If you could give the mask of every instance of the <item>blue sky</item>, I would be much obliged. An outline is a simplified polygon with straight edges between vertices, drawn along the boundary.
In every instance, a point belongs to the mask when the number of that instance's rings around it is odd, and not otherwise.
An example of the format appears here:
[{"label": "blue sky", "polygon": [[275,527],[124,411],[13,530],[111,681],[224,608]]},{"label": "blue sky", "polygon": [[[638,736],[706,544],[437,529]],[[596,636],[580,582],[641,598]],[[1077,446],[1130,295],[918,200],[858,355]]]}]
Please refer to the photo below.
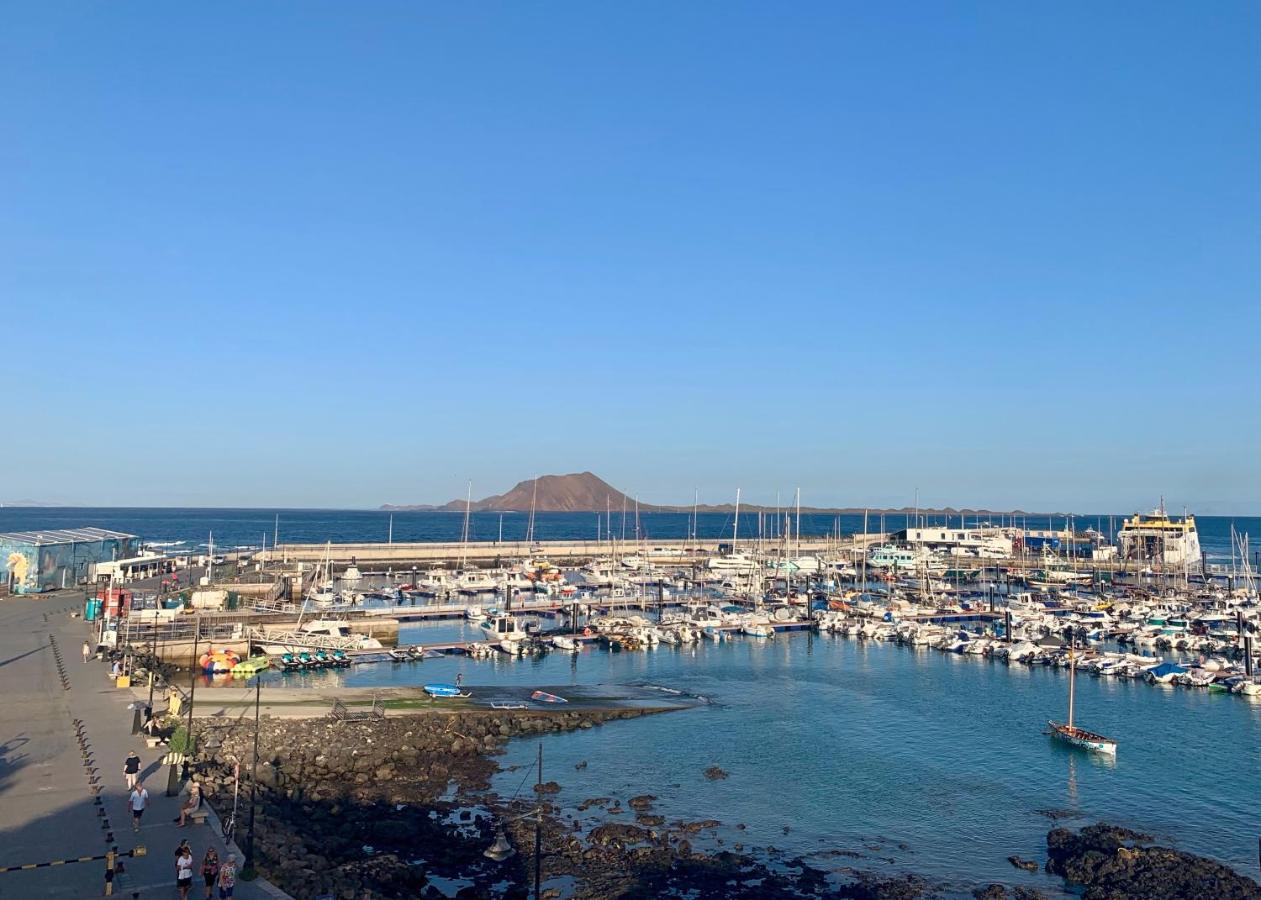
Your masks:
[{"label": "blue sky", "polygon": [[1256,332],[1261,268],[1261,6],[1244,3],[867,4],[843,3],[424,4],[408,3],[8,4],[0,44],[0,372],[7,389],[0,497],[97,504],[362,506],[457,497],[470,477],[479,496],[539,473],[591,470],[648,501],[728,500],[739,486],[754,501],[800,486],[811,504],[940,504],[1123,511],[1167,499],[1209,512],[1259,511]]}]

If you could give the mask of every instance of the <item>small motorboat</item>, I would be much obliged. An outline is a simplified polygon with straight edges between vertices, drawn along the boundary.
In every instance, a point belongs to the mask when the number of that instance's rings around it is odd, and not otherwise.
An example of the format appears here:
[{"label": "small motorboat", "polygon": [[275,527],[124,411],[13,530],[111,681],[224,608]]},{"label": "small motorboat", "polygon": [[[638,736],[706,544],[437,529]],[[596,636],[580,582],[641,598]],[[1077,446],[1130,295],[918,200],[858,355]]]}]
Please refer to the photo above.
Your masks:
[{"label": "small motorboat", "polygon": [[406,650],[398,649],[393,649],[389,651],[389,655],[392,660],[396,662],[406,662],[411,660],[412,656]]},{"label": "small motorboat", "polygon": [[455,685],[446,683],[424,684],[423,689],[426,694],[432,697],[439,698],[454,698],[467,697],[472,696],[467,692],[465,692]]},{"label": "small motorboat", "polygon": [[422,659],[439,659],[443,658],[447,655],[441,651],[432,649],[426,649],[421,652],[420,657]]},{"label": "small motorboat", "polygon": [[773,627],[767,623],[750,623],[742,626],[741,631],[748,636],[762,638],[773,638],[775,634]]},{"label": "small motorboat", "polygon": [[557,649],[568,652],[578,652],[579,646],[577,642],[571,637],[562,635],[558,635],[551,638],[551,645]]},{"label": "small motorboat", "polygon": [[565,698],[540,690],[535,690],[530,696],[533,701],[544,703],[561,704],[569,702]]}]

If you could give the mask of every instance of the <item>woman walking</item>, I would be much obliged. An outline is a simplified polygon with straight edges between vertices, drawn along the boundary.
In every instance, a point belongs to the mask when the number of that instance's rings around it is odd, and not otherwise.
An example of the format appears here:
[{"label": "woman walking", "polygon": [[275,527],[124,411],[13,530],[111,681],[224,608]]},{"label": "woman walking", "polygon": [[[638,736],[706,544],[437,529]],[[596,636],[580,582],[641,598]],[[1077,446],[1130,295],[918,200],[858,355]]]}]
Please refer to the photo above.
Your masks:
[{"label": "woman walking", "polygon": [[176,857],[177,879],[177,887],[181,900],[187,900],[193,879],[194,862],[191,850],[187,845],[182,845],[180,854]]},{"label": "woman walking", "polygon": [[233,897],[236,874],[236,859],[235,854],[229,853],[227,860],[220,868],[218,879],[218,893],[220,900],[229,900]]},{"label": "woman walking", "polygon": [[220,868],[220,863],[217,851],[213,846],[206,851],[201,868],[205,889],[205,900],[212,900],[212,891],[219,876]]}]

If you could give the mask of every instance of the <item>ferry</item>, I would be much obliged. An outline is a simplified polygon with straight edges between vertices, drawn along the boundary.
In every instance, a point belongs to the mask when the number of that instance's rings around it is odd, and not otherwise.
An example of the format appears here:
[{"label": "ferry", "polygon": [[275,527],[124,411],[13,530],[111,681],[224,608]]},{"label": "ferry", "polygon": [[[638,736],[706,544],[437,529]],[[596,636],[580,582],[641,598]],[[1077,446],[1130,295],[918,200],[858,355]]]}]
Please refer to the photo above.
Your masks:
[{"label": "ferry", "polygon": [[1162,498],[1159,506],[1149,514],[1137,514],[1125,520],[1117,536],[1122,559],[1150,563],[1164,569],[1177,569],[1189,571],[1199,571],[1203,559],[1194,516],[1188,514],[1180,519],[1168,515]]}]

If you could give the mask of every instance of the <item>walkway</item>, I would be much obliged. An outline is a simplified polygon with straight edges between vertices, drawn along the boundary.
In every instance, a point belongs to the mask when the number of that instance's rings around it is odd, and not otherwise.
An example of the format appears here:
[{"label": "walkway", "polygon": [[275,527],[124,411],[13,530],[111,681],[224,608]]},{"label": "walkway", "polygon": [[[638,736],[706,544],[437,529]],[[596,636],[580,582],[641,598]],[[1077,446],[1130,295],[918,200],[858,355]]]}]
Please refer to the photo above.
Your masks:
[{"label": "walkway", "polygon": [[[188,838],[198,867],[207,847],[213,844],[225,860],[228,852],[217,827],[196,825],[181,829],[174,824],[182,797],[166,797],[167,771],[161,764],[162,750],[148,750],[141,738],[132,735],[131,691],[113,687],[104,661],[82,662],[81,646],[89,628],[80,618],[70,618],[82,609],[82,593],[70,592],[0,598],[0,673],[6,702],[0,705],[0,898],[101,896],[104,892],[105,862],[97,860],[60,864],[56,861],[103,855],[114,845],[124,856],[141,844],[147,855],[123,859],[125,871],[117,877],[112,894],[122,897],[175,898],[174,851],[181,838]],[[122,768],[128,750],[138,752],[151,801],[138,834],[132,831]],[[266,882],[239,883],[235,896],[246,900],[287,896]],[[52,862],[53,866],[6,872],[9,867]],[[190,896],[201,897],[199,877]]]}]

